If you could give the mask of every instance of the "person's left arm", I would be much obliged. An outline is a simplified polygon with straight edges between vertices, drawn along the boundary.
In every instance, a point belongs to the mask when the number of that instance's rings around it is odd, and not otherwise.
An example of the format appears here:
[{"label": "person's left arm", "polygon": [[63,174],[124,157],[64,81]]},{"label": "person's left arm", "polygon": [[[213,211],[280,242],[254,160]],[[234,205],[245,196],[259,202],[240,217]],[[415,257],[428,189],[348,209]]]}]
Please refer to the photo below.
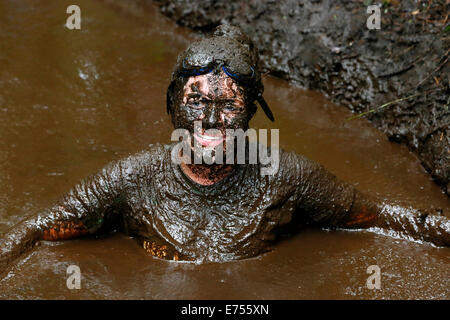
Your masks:
[{"label": "person's left arm", "polygon": [[405,238],[430,242],[439,246],[450,246],[450,221],[447,217],[429,213],[422,210],[391,205],[384,203],[376,198],[360,192],[350,184],[340,180],[321,165],[304,157],[295,154],[291,154],[286,164],[297,169],[291,171],[296,174],[297,194],[297,208],[306,213],[314,222],[323,227],[356,229],[365,228],[379,228],[388,231],[393,231]]}]

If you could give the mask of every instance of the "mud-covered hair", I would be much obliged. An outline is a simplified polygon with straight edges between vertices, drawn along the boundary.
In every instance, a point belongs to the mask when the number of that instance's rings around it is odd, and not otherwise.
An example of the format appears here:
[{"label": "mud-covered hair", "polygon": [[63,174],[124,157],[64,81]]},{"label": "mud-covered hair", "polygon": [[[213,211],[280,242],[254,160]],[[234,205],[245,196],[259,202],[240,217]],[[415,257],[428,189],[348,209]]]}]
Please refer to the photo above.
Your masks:
[{"label": "mud-covered hair", "polygon": [[264,89],[261,79],[261,75],[259,65],[259,58],[257,50],[250,38],[238,27],[226,24],[217,27],[211,36],[199,41],[194,42],[178,56],[177,62],[174,67],[169,87],[168,87],[166,96],[167,112],[170,116],[173,112],[173,106],[181,101],[181,93],[188,79],[185,70],[185,60],[194,56],[206,61],[231,61],[239,67],[239,64],[249,66],[252,70],[252,75],[250,79],[246,79],[245,83],[241,82],[237,79],[238,84],[244,89],[245,104],[251,118],[256,111],[256,107],[255,103],[257,100],[270,120],[274,121],[273,115],[262,96]]}]

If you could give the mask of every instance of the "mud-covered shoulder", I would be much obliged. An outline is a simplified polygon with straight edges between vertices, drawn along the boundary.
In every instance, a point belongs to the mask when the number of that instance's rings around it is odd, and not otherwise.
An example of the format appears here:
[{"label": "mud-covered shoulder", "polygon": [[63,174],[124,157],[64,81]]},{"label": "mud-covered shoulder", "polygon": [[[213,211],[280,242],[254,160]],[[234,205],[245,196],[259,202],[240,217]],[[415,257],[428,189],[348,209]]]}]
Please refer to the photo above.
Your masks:
[{"label": "mud-covered shoulder", "polygon": [[[314,181],[320,182],[320,177],[325,175],[332,176],[332,174],[327,171],[324,166],[317,162],[310,159],[305,156],[295,152],[296,151],[288,151],[281,148],[270,150],[272,148],[267,148],[269,154],[273,155],[275,151],[278,152],[278,169],[274,176],[274,178],[283,182],[283,183],[298,187],[299,191],[306,191],[308,184]],[[270,164],[261,166],[266,167],[270,166]],[[271,156],[273,160],[275,157]]]},{"label": "mud-covered shoulder", "polygon": [[133,172],[137,174],[141,173],[149,173],[153,170],[157,169],[160,165],[162,161],[165,161],[165,155],[167,152],[168,145],[159,144],[151,144],[146,148],[138,152],[118,160],[109,164],[114,166],[115,164],[120,166],[122,170],[131,174]]},{"label": "mud-covered shoulder", "polygon": [[[81,219],[84,225],[88,228],[90,233],[94,233],[100,228],[104,221],[105,215],[113,210],[120,211],[127,206],[130,196],[136,193],[141,188],[149,183],[158,167],[164,152],[164,146],[160,145],[152,145],[141,151],[123,158],[110,162],[98,171],[86,177],[63,195],[62,199],[58,200],[54,206],[47,210],[43,214],[46,218],[41,221],[48,220],[52,223],[62,217],[66,220]],[[45,223],[47,228],[50,224]]]},{"label": "mud-covered shoulder", "polygon": [[321,224],[331,225],[340,220],[350,211],[353,202],[355,190],[353,186],[345,182],[340,180],[332,173],[319,163],[295,152],[280,150],[280,167],[276,178],[283,184],[291,186],[290,191],[296,194],[293,195],[296,199],[298,211],[303,211],[314,221]]},{"label": "mud-covered shoulder", "polygon": [[[293,186],[299,185],[301,179],[302,171],[302,167],[301,165],[303,160],[302,156],[292,151],[287,151],[281,148],[277,149],[273,148],[268,148],[268,152],[271,156],[274,161],[274,153],[278,151],[278,168],[273,177],[283,183]],[[266,165],[263,165],[263,167],[269,167],[270,163]]]},{"label": "mud-covered shoulder", "polygon": [[97,176],[100,178],[103,176],[112,182],[135,183],[137,179],[149,179],[155,171],[160,169],[162,164],[165,160],[165,156],[167,152],[167,145],[157,144],[150,144],[147,148],[138,152],[110,162],[101,169],[99,173],[91,175],[87,179]]}]

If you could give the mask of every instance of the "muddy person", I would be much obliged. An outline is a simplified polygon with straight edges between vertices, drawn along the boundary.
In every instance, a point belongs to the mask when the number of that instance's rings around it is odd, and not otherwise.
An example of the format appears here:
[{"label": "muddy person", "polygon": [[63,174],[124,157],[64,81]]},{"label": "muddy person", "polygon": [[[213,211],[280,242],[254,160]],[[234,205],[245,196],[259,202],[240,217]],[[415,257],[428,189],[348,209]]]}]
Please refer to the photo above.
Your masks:
[{"label": "muddy person", "polygon": [[[349,184],[339,180],[319,164],[293,152],[271,149],[261,144],[257,147],[279,154],[279,169],[271,175],[261,175],[262,163],[193,163],[172,161],[171,153],[176,143],[169,145],[152,145],[146,150],[108,165],[98,173],[84,180],[67,193],[51,207],[27,218],[0,238],[0,265],[4,270],[8,264],[42,240],[55,241],[102,234],[118,230],[132,237],[150,254],[156,257],[171,260],[203,262],[216,262],[253,257],[272,249],[279,237],[305,226],[333,229],[368,228],[414,240],[431,243],[437,246],[450,246],[450,220],[443,216],[435,215],[419,210],[390,205],[362,193]],[[175,128],[187,130],[193,137],[190,147],[195,142],[208,149],[221,143],[223,150],[237,147],[225,139],[226,129],[246,131],[258,105],[272,121],[274,117],[264,99],[257,52],[251,40],[238,28],[224,24],[218,27],[212,36],[193,43],[178,57],[167,92],[167,111]],[[201,122],[201,132],[194,132],[194,122]],[[215,129],[216,134],[210,134],[210,129]]]}]

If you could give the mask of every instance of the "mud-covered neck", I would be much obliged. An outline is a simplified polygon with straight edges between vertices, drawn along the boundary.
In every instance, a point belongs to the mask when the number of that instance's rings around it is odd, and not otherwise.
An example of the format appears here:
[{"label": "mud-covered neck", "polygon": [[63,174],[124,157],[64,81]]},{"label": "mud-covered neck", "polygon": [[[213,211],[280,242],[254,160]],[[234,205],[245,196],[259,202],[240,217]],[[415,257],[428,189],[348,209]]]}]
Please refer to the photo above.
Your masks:
[{"label": "mud-covered neck", "polygon": [[226,193],[229,189],[236,185],[238,185],[245,175],[248,165],[246,164],[237,164],[232,166],[231,170],[224,178],[217,182],[213,184],[209,185],[203,185],[198,183],[194,181],[185,174],[182,169],[180,165],[171,162],[171,166],[176,177],[178,181],[190,191],[198,195],[204,196],[208,196]]}]

